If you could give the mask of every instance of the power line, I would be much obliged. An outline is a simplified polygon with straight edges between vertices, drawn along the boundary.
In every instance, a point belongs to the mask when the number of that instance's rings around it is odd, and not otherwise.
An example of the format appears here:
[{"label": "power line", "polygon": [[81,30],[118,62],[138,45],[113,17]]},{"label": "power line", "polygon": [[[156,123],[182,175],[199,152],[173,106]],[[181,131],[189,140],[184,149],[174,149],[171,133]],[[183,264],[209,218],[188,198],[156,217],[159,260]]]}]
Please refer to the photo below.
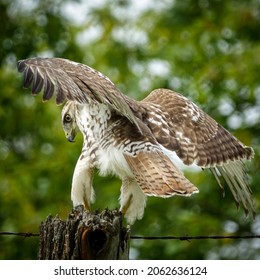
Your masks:
[{"label": "power line", "polygon": [[[188,241],[193,240],[212,239],[260,239],[260,235],[222,235],[202,236],[204,235],[196,236],[190,236],[186,235],[188,236],[130,236],[130,239],[137,240],[173,240]],[[23,237],[39,237],[39,233],[35,233],[27,232],[23,233],[7,232],[0,232],[0,235],[20,236]]]},{"label": "power line", "polygon": [[143,236],[130,236],[131,239],[151,240],[173,240],[188,241],[192,240],[211,239],[260,239],[260,235],[248,235],[244,236],[236,235],[214,235],[210,236],[149,236],[151,237]]},{"label": "power line", "polygon": [[30,237],[38,237],[39,235],[39,233],[32,233],[28,232],[22,233],[6,232],[0,232],[0,235],[11,235],[15,236]]}]

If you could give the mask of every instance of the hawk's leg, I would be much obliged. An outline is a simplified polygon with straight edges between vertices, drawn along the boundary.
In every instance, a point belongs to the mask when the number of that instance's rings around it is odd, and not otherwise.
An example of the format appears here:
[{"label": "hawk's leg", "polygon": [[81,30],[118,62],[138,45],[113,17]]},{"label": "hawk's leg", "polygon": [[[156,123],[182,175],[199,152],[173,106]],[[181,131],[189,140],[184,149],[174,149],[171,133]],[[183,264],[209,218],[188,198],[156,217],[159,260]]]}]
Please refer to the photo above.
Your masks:
[{"label": "hawk's leg", "polygon": [[122,187],[121,185],[120,207],[120,211],[123,213],[129,224],[133,224],[136,219],[140,219],[142,218],[144,213],[144,209],[146,205],[146,196],[140,188],[136,182],[135,179],[126,177],[127,178],[123,178]]},{"label": "hawk's leg", "polygon": [[94,190],[92,186],[93,176],[94,169],[90,164],[85,158],[81,156],[78,160],[75,168],[73,176],[71,194],[71,198],[73,203],[73,207],[76,207],[80,205],[83,205],[86,210],[90,210],[90,204],[94,202],[95,198],[95,195]]}]

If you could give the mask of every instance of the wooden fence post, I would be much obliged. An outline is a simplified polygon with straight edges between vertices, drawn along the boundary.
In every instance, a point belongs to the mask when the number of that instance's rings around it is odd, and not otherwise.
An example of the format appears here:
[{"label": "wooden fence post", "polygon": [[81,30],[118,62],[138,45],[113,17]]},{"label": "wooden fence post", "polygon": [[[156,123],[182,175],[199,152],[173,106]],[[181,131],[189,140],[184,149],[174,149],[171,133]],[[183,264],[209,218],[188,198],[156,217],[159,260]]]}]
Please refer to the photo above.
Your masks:
[{"label": "wooden fence post", "polygon": [[122,226],[122,214],[117,210],[108,210],[92,212],[81,211],[73,210],[69,215],[66,221],[61,220],[57,215],[54,219],[50,214],[47,218],[40,226],[39,259],[58,260],[56,259],[65,260],[78,259],[99,260],[97,259],[110,260],[129,259],[129,245],[130,227],[126,228]]}]

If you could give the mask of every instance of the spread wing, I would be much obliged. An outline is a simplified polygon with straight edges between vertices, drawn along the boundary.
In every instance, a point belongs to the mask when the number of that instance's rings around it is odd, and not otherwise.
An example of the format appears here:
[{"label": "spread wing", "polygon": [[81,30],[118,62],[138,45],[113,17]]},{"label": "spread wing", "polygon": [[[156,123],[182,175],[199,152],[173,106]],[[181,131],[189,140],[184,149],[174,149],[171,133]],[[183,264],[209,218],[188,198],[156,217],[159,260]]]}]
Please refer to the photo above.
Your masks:
[{"label": "spread wing", "polygon": [[213,174],[221,188],[223,188],[219,177],[222,175],[230,189],[238,207],[241,203],[246,213],[250,212],[256,215],[244,165],[242,160],[250,160],[254,154],[253,149],[243,144],[197,106],[185,97],[178,93],[164,89],[159,89],[154,91],[141,102],[147,109],[146,124],[151,130],[157,140],[167,152],[174,151],[184,164],[189,165],[194,163],[203,168],[209,168]]},{"label": "spread wing", "polygon": [[76,101],[80,103],[89,103],[91,101],[107,104],[113,110],[126,117],[141,130],[139,121],[134,115],[130,105],[135,106],[135,101],[124,95],[121,92],[108,78],[101,73],[83,64],[77,63],[66,59],[58,58],[29,58],[31,59],[19,60],[17,66],[19,72],[24,72],[24,87],[27,88],[32,84],[32,94],[36,95],[43,90],[43,101],[47,101],[52,98],[55,91],[56,93],[56,103],[60,104],[67,100]]}]

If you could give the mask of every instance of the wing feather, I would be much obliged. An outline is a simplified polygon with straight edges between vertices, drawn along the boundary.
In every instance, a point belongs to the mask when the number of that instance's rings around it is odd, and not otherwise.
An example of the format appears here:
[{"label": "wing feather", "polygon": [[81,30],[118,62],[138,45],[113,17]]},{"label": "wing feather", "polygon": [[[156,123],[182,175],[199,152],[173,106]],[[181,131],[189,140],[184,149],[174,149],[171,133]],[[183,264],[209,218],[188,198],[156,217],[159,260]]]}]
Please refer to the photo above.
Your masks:
[{"label": "wing feather", "polygon": [[[32,91],[33,94],[35,95],[39,93],[42,89],[44,85],[44,80],[42,76],[41,75],[40,71],[39,71],[35,73],[35,76],[33,80]],[[27,86],[28,87],[30,84]]]},{"label": "wing feather", "polygon": [[214,176],[224,195],[224,189],[219,177],[221,174],[232,193],[237,206],[242,205],[246,214],[250,211],[255,217],[255,209],[244,166],[243,160],[249,160],[253,158],[254,152],[252,148],[248,147],[243,144],[197,106],[185,97],[178,93],[164,89],[157,89],[142,101],[143,106],[153,111],[157,110],[157,114],[151,114],[148,109],[146,124],[155,136],[156,140],[170,152],[174,151],[184,164],[189,165],[194,163],[203,168],[209,168]]},{"label": "wing feather", "polygon": [[156,106],[158,111],[157,115],[160,115],[160,121],[164,130],[160,129],[158,133],[158,125],[152,122],[157,116],[150,116],[148,111],[147,124],[153,133],[155,132],[157,141],[166,148],[175,152],[186,165],[190,165],[194,163],[204,168],[222,164],[231,160],[250,159],[254,156],[253,148],[246,146],[237,139],[224,128],[208,115],[192,102],[180,94],[167,89],[156,89],[141,102],[147,106]]},{"label": "wing feather", "polygon": [[22,68],[24,72],[25,71],[24,86],[25,88],[29,87],[31,83],[33,80],[33,73],[32,69],[24,67]]},{"label": "wing feather", "polygon": [[60,104],[67,100],[72,100],[81,103],[89,103],[90,101],[102,103],[105,103],[118,113],[128,118],[131,122],[135,124],[140,131],[142,131],[136,118],[131,108],[136,106],[135,101],[123,95],[119,89],[104,75],[88,66],[65,59],[59,58],[32,58],[18,61],[17,67],[19,72],[24,72],[24,87],[27,88],[33,83],[32,90],[32,94],[38,94],[44,87],[43,100],[46,101],[50,100],[56,90],[57,95],[56,98],[56,103]]}]

